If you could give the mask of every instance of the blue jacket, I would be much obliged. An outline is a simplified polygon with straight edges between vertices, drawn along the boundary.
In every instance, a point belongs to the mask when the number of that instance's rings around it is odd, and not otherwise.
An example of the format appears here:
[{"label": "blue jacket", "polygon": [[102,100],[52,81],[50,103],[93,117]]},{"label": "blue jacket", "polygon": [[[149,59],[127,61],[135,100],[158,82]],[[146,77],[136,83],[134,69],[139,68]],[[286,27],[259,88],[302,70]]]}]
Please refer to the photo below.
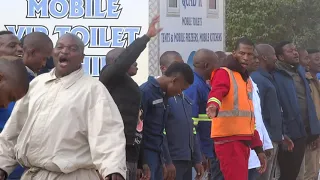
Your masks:
[{"label": "blue jacket", "polygon": [[[2,128],[3,130],[5,124],[9,118],[11,114],[15,104],[15,102],[11,102],[8,106],[7,108],[0,108],[0,129],[2,132]],[[20,166],[19,166],[9,175],[8,179],[20,179],[24,171],[24,169]],[[30,82],[36,77],[32,74],[30,73],[28,74]]]},{"label": "blue jacket", "polygon": [[319,74],[318,72],[317,77],[320,81],[320,73]]},{"label": "blue jacket", "polygon": [[201,162],[201,155],[199,143],[197,139],[196,134],[193,123],[192,116],[192,107],[191,100],[187,97],[183,95],[179,95],[168,100],[169,107],[169,111],[168,118],[165,123],[164,149],[164,153],[166,164],[171,164],[173,159],[174,160],[193,161],[193,165]]},{"label": "blue jacket", "polygon": [[213,158],[214,156],[214,148],[213,141],[211,138],[211,119],[208,118],[206,114],[206,109],[208,98],[208,97],[210,90],[210,86],[206,84],[205,80],[201,77],[195,72],[194,73],[194,83],[186,90],[184,92],[192,101],[192,117],[195,119],[201,119],[198,123],[196,129],[200,140],[202,153],[208,158]]},{"label": "blue jacket", "polygon": [[259,90],[259,94],[261,103],[261,107],[263,120],[270,137],[273,142],[281,142],[282,140],[283,130],[282,128],[283,120],[276,89],[273,83],[273,78],[271,74],[264,70],[260,68],[259,69],[251,74],[251,77],[253,80],[257,85]]},{"label": "blue jacket", "polygon": [[153,151],[158,152],[163,161],[164,160],[163,149],[163,140],[164,136],[163,134],[166,118],[167,120],[168,113],[167,108],[168,110],[168,100],[165,96],[165,93],[161,89],[159,84],[154,77],[149,76],[148,81],[140,86],[140,89],[142,93],[141,104],[141,108],[143,111],[142,118],[144,122],[143,135],[143,148]]},{"label": "blue jacket", "polygon": [[[277,89],[280,103],[283,113],[284,130],[284,134],[288,135],[291,139],[295,140],[303,137],[307,137],[308,135],[305,129],[305,127],[301,116],[300,111],[299,105],[296,93],[294,82],[291,76],[284,70],[278,69],[273,73],[275,85]],[[308,83],[305,76],[305,71],[300,65],[297,70],[299,75],[303,79],[306,90],[307,105],[311,133],[310,135],[320,135],[320,127],[319,122],[317,118],[314,104],[311,97],[311,91]]]}]

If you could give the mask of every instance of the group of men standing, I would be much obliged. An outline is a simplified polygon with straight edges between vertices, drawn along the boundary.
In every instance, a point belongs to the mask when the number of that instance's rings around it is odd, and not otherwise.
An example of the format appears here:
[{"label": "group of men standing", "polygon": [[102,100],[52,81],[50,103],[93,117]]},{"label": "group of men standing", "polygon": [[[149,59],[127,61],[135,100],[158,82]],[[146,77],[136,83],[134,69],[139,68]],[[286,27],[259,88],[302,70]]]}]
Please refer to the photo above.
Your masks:
[{"label": "group of men standing", "polygon": [[[106,66],[101,70],[99,81],[84,74],[81,63],[84,57],[84,45],[80,38],[72,34],[66,34],[60,37],[55,46],[47,35],[37,32],[26,35],[21,41],[10,32],[4,31],[0,33],[0,90],[0,116],[3,130],[0,135],[0,179],[46,180],[92,179],[127,180],[191,180],[193,176],[192,168],[196,171],[195,178],[213,180],[254,180],[259,179],[270,180],[274,178],[282,180],[316,179],[319,171],[320,97],[320,83],[316,76],[320,71],[320,51],[298,49],[290,42],[284,41],[273,47],[267,44],[254,45],[248,38],[242,38],[237,41],[233,53],[227,56],[224,52],[217,52],[207,49],[199,49],[194,55],[192,68],[185,63],[181,55],[175,51],[167,51],[161,55],[159,62],[162,75],[158,77],[149,77],[147,81],[139,87],[131,77],[137,73],[137,60],[151,38],[155,37],[162,29],[156,28],[160,17],[154,17],[146,34],[125,48],[117,48],[109,51],[106,57]],[[52,55],[55,66],[50,72],[38,75]],[[9,177],[19,163],[21,166]]]},{"label": "group of men standing", "polygon": [[[294,44],[288,41],[280,42],[273,47],[267,44],[254,45],[248,38],[242,38],[237,41],[234,52],[225,59],[221,67],[213,72],[211,82],[212,88],[209,96],[207,113],[212,118],[211,136],[214,141],[217,158],[220,162],[220,168],[226,180],[239,179],[277,179],[284,180],[307,179],[313,180],[318,178],[319,168],[319,136],[320,132],[319,119],[319,111],[320,83],[316,76],[320,71],[320,55],[319,50],[298,50]],[[260,168],[250,167],[249,161],[249,174],[244,170],[248,168],[249,151],[249,147],[254,149],[260,161]],[[306,67],[299,65],[307,59]],[[264,121],[259,122],[260,118]],[[267,132],[265,133],[264,126]]]}]

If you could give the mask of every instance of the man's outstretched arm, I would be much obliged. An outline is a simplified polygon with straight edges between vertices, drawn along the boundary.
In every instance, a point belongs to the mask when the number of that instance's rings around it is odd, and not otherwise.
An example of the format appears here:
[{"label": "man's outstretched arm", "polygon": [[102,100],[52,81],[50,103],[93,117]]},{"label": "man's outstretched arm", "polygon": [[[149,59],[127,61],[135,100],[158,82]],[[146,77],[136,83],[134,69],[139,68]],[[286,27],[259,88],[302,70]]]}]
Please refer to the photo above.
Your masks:
[{"label": "man's outstretched arm", "polygon": [[116,76],[125,75],[133,63],[135,62],[146,47],[147,44],[150,40],[150,38],[154,37],[163,29],[159,28],[161,29],[156,28],[156,25],[159,21],[159,16],[158,16],[154,18],[153,19],[146,34],[140,38],[139,38],[134,41],[121,53],[119,57],[116,58],[114,63],[110,65],[104,67],[100,73],[99,79],[104,85],[108,84],[109,81]]}]

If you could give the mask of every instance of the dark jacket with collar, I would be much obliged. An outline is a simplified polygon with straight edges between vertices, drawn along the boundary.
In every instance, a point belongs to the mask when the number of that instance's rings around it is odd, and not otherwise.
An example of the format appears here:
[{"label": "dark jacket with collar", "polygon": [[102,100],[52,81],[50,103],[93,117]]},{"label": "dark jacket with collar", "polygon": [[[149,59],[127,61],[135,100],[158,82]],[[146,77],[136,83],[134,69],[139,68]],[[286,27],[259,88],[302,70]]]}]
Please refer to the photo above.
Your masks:
[{"label": "dark jacket with collar", "polygon": [[202,157],[198,140],[192,118],[192,105],[191,100],[183,94],[171,98],[168,100],[169,110],[167,119],[165,123],[164,150],[163,148],[166,164],[170,164],[174,161],[184,161],[186,162],[191,161],[195,164],[200,163],[202,159],[200,158]]},{"label": "dark jacket with collar", "polygon": [[261,104],[262,115],[264,123],[272,141],[275,142],[281,142],[282,140],[283,129],[282,128],[283,121],[282,114],[277,93],[276,88],[273,83],[273,79],[272,75],[268,72],[260,68],[259,69],[251,74],[251,77],[258,87]]},{"label": "dark jacket with collar", "polygon": [[300,109],[297,97],[294,81],[292,77],[285,69],[280,66],[278,61],[276,70],[273,74],[274,78],[274,83],[277,89],[280,104],[282,109],[283,117],[284,133],[294,140],[305,137],[308,137],[308,143],[316,139],[320,133],[320,127],[319,122],[317,118],[314,104],[311,97],[310,88],[305,76],[305,70],[299,65],[296,70],[299,75],[302,79],[304,83],[306,90],[306,94],[308,110],[308,120],[310,125],[310,129],[305,129],[304,123],[301,116]]},{"label": "dark jacket with collar", "polygon": [[137,150],[134,146],[135,146],[136,131],[138,120],[139,111],[141,96],[139,87],[135,81],[127,74],[127,72],[131,66],[138,58],[145,48],[150,39],[146,35],[142,37],[137,39],[125,49],[125,51],[117,58],[113,64],[106,66],[101,70],[99,79],[106,87],[110,93],[118,107],[124,123],[124,131],[127,145],[126,149],[127,157],[127,161],[137,161]]},{"label": "dark jacket with collar", "polygon": [[[148,81],[141,85],[140,87],[142,95],[141,102],[141,108],[143,111],[142,118],[144,122],[143,138],[142,143],[143,141],[144,150],[152,151],[158,153],[158,155],[161,159],[162,163],[164,163],[164,158],[165,154],[163,152],[164,146],[163,144],[164,136],[163,134],[166,120],[168,116],[168,99],[165,95],[165,93],[160,87],[160,85],[157,80],[153,77],[149,75]],[[149,157],[144,157],[147,158]]]}]

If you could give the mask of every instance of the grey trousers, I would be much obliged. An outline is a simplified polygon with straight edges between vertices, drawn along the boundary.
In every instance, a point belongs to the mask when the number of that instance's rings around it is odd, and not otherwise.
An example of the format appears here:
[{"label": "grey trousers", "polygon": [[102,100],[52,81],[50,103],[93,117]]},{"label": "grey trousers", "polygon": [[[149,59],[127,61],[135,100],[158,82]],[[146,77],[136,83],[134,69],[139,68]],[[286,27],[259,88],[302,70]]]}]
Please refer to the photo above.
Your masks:
[{"label": "grey trousers", "polygon": [[276,177],[275,176],[277,165],[277,160],[278,148],[278,144],[274,143],[272,143],[273,147],[272,153],[270,157],[269,159],[268,157],[267,167],[266,171],[257,179],[259,180],[272,180]]},{"label": "grey trousers", "polygon": [[137,163],[127,162],[126,161],[127,169],[126,176],[126,180],[136,180],[137,172]]}]

